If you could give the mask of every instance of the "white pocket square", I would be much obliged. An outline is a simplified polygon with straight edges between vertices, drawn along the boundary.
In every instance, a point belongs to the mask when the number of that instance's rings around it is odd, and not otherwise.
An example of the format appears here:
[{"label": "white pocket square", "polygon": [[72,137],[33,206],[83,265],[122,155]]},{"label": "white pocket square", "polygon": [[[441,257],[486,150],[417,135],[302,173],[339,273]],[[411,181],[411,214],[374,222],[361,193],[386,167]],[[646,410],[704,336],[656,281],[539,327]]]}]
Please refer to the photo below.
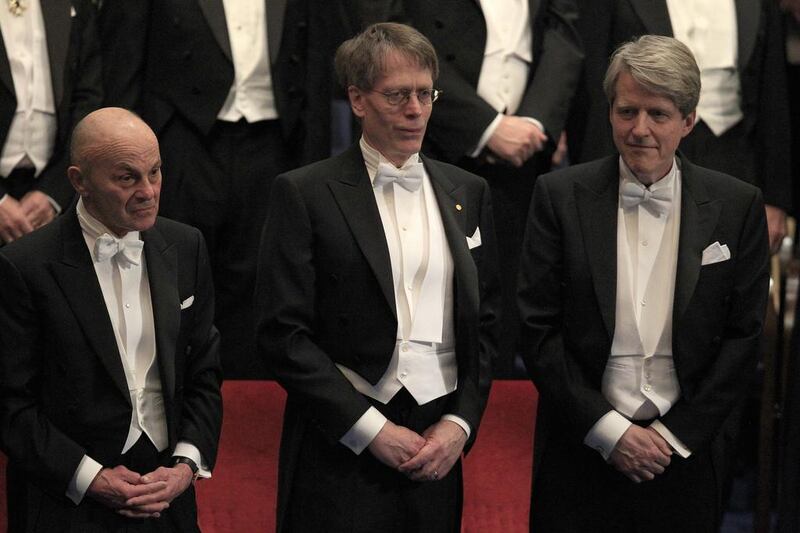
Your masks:
[{"label": "white pocket square", "polygon": [[193,304],[194,300],[194,296],[193,295],[184,300],[180,305],[180,309],[183,310],[188,308]]},{"label": "white pocket square", "polygon": [[731,258],[730,250],[727,245],[721,245],[718,240],[705,249],[702,254],[701,266],[708,265],[728,260]]},{"label": "white pocket square", "polygon": [[472,237],[466,235],[466,241],[470,250],[479,246],[482,244],[481,238],[480,231],[479,227],[477,227]]},{"label": "white pocket square", "polygon": [[73,18],[77,15],[75,14],[77,14],[75,9],[74,6],[70,6],[70,17]]}]

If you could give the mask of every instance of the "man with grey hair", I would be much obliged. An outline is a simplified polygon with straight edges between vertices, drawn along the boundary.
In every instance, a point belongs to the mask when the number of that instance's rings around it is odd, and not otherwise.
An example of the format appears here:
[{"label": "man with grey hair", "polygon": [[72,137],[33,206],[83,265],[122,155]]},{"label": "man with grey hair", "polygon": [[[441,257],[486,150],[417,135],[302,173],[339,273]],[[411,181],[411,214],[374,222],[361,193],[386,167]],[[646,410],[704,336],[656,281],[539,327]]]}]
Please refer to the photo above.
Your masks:
[{"label": "man with grey hair", "polygon": [[518,297],[524,330],[524,360],[540,394],[530,528],[546,532],[603,531],[715,531],[717,519],[721,427],[744,392],[755,365],[768,288],[768,252],[765,215],[760,190],[729,176],[694,165],[676,151],[679,143],[693,128],[700,86],[699,70],[688,47],[669,37],[644,36],[617,49],[607,72],[605,86],[610,105],[609,117],[618,154],[541,177],[536,186],[526,235]]},{"label": "man with grey hair", "polygon": [[339,156],[276,177],[261,244],[257,289],[259,347],[270,369],[288,393],[279,467],[278,531],[374,532],[391,531],[459,532],[461,500],[460,456],[474,441],[490,387],[490,362],[496,346],[497,305],[496,250],[487,182],[456,167],[432,160],[419,153],[429,117],[439,92],[433,86],[439,66],[431,42],[410,26],[382,22],[371,26],[338,48],[335,66],[363,132],[360,142]]}]

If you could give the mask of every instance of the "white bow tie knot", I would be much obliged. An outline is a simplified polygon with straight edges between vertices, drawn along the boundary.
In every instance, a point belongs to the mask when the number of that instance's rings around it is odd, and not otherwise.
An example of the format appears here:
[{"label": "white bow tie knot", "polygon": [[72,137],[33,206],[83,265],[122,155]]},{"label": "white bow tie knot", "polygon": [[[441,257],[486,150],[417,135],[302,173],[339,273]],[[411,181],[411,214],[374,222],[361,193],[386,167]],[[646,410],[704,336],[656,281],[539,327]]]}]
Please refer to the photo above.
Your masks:
[{"label": "white bow tie knot", "polygon": [[424,166],[420,161],[399,169],[389,164],[383,163],[379,163],[373,184],[374,187],[382,186],[387,184],[396,183],[405,189],[411,192],[418,190],[421,185],[424,174]]},{"label": "white bow tie knot", "polygon": [[143,242],[140,240],[130,240],[118,239],[104,232],[95,242],[95,255],[98,262],[108,261],[113,257],[123,258],[128,264],[136,265],[140,264],[143,247]]},{"label": "white bow tie knot", "polygon": [[668,215],[672,202],[672,191],[668,188],[659,189],[654,191],[649,190],[641,184],[628,181],[623,184],[621,191],[621,199],[623,207],[630,208],[640,205],[640,204],[656,214]]}]

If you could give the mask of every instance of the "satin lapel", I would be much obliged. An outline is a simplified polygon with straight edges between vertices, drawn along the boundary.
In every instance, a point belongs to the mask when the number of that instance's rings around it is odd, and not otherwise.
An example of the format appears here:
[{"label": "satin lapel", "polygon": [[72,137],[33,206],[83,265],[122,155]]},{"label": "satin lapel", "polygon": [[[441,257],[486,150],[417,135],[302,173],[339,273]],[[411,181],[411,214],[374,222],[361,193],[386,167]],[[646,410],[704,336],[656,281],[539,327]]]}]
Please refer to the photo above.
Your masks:
[{"label": "satin lapel", "polygon": [[266,0],[267,20],[267,33],[270,62],[273,66],[276,63],[280,50],[287,0]]},{"label": "satin lapel", "polygon": [[0,81],[9,91],[14,99],[16,95],[7,52],[2,38],[0,38]]},{"label": "satin lapel", "polygon": [[167,398],[173,398],[175,389],[175,350],[180,321],[180,299],[177,287],[177,248],[172,244],[167,244],[156,226],[143,233],[144,246],[153,311],[156,340],[157,356],[164,395]]},{"label": "satin lapel", "polygon": [[761,0],[736,0],[736,15],[738,47],[738,66],[740,72],[744,71],[750,61],[754,49],[758,34],[758,29],[761,23]]},{"label": "satin lapel", "polygon": [[673,31],[666,2],[666,0],[628,0],[647,29],[649,33],[657,35],[674,36]]},{"label": "satin lapel", "polygon": [[617,274],[617,231],[618,187],[619,174],[618,159],[610,157],[604,163],[596,175],[585,181],[575,185],[574,190],[576,205],[585,248],[599,307],[610,339],[614,338]]},{"label": "satin lapel", "polygon": [[63,82],[71,28],[71,3],[65,0],[45,1],[40,2],[44,22],[50,70],[53,89],[54,101],[57,107],[60,106],[63,93]]},{"label": "satin lapel", "polygon": [[707,246],[720,216],[720,201],[712,201],[705,186],[695,175],[695,167],[681,157],[682,169],[681,210],[680,231],[673,315],[673,324],[677,324],[694,292],[701,268],[702,251]]},{"label": "satin lapel", "polygon": [[444,228],[454,265],[457,291],[467,291],[467,301],[475,304],[459,308],[477,308],[479,300],[478,287],[479,287],[477,270],[470,254],[466,239],[466,213],[464,208],[467,204],[466,191],[463,187],[456,187],[441,169],[429,160],[423,156],[423,161],[435,193]]},{"label": "satin lapel", "polygon": [[328,184],[335,199],[338,204],[357,243],[374,273],[388,304],[396,317],[396,312],[390,256],[381,220],[368,174],[358,144],[354,144],[343,156],[343,163],[336,178],[331,178]]},{"label": "satin lapel", "polygon": [[80,228],[76,213],[73,206],[55,222],[61,225],[63,245],[63,256],[61,261],[51,263],[50,268],[83,331],[88,342],[100,359],[117,387],[129,404],[130,400],[127,383],[112,325],[92,261]]},{"label": "satin lapel", "polygon": [[222,0],[198,0],[201,9],[211,29],[214,36],[227,58],[232,61],[232,56],[223,3]]}]

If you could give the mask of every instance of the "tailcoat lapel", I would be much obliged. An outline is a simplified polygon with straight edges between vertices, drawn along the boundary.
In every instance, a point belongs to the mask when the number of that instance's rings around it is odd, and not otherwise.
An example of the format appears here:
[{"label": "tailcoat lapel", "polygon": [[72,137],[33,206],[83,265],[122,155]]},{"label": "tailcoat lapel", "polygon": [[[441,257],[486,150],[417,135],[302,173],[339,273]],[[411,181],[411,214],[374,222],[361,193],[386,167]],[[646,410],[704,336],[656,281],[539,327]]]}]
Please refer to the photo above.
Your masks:
[{"label": "tailcoat lapel", "polygon": [[60,0],[58,1],[41,1],[41,7],[44,24],[54,100],[56,107],[60,106],[64,88],[63,86],[65,67],[69,45],[69,38],[71,30],[71,5],[69,1]]},{"label": "tailcoat lapel", "polygon": [[610,339],[613,339],[615,327],[616,288],[617,282],[617,218],[619,182],[619,174],[618,157],[608,157],[596,175],[585,181],[576,184],[574,190],[576,206],[588,262],[589,263],[597,301]]},{"label": "tailcoat lapel", "polygon": [[13,98],[16,99],[16,95],[7,51],[3,39],[0,37],[0,81],[8,90]]},{"label": "tailcoat lapel", "polygon": [[180,322],[180,297],[178,293],[177,264],[177,248],[172,244],[166,243],[157,226],[142,233],[152,303],[158,361],[163,390],[164,398],[173,398],[175,389],[175,348]]},{"label": "tailcoat lapel", "polygon": [[758,29],[761,23],[760,17],[762,16],[761,7],[761,0],[736,0],[736,16],[738,45],[737,58],[738,68],[740,72],[744,71],[749,63],[758,37]]},{"label": "tailcoat lapel", "polygon": [[674,36],[667,6],[665,0],[628,0],[645,26],[649,33],[657,35]]},{"label": "tailcoat lapel", "polygon": [[266,0],[267,28],[267,34],[270,62],[273,66],[276,63],[280,50],[287,0]]},{"label": "tailcoat lapel", "polygon": [[375,275],[388,304],[396,318],[397,314],[396,309],[390,256],[379,212],[376,203],[372,187],[360,149],[357,142],[343,154],[342,164],[336,176],[329,181],[329,186],[358,245]]},{"label": "tailcoat lapel", "polygon": [[97,277],[89,250],[86,245],[74,207],[72,207],[54,223],[60,223],[63,239],[63,258],[50,264],[50,268],[57,283],[61,289],[84,333],[86,339],[107,370],[116,386],[130,405],[130,399],[127,383],[112,325]]},{"label": "tailcoat lapel", "polygon": [[673,313],[673,324],[677,324],[694,292],[701,268],[702,252],[709,243],[712,233],[717,225],[721,208],[720,201],[711,199],[704,184],[695,178],[693,165],[681,157],[681,211],[680,230]]},{"label": "tailcoat lapel", "polygon": [[222,0],[198,0],[201,9],[211,29],[214,36],[227,58],[232,61],[232,55],[223,4]]},{"label": "tailcoat lapel", "polygon": [[442,170],[423,156],[421,156],[435,193],[447,240],[454,263],[455,278],[457,282],[456,287],[459,294],[464,294],[470,305],[459,305],[459,309],[478,308],[479,301],[478,286],[478,273],[469,251],[466,240],[466,212],[464,206],[468,205],[466,195],[466,191],[463,187],[455,186]]}]

